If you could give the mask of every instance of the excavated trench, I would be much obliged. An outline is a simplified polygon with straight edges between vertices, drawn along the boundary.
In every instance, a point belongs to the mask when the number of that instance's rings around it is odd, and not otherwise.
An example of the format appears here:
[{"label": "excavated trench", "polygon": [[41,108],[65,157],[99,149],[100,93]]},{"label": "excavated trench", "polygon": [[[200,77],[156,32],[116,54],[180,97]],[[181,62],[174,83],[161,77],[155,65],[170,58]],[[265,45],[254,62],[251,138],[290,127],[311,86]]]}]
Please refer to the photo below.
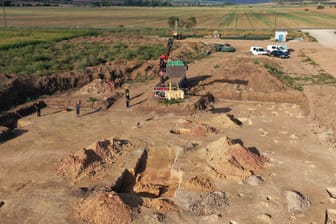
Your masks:
[{"label": "excavated trench", "polygon": [[112,188],[112,190],[118,193],[132,194],[137,196],[149,198],[153,198],[168,197],[173,196],[180,182],[180,178],[177,172],[176,173],[172,170],[173,164],[175,160],[176,152],[171,149],[148,149],[150,150],[145,150],[139,159],[134,169],[125,169],[124,171],[118,179],[116,183]]}]

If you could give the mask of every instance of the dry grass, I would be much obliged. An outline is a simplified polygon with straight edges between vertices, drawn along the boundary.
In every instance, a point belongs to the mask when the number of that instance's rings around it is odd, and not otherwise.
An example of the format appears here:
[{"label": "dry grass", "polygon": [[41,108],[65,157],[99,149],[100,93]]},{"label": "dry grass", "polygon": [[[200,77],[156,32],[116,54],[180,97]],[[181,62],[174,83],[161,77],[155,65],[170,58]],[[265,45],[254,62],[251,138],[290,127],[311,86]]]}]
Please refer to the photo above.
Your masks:
[{"label": "dry grass", "polygon": [[[276,27],[288,29],[303,28],[314,28],[319,27],[330,28],[334,28],[336,21],[336,8],[328,8],[321,10],[316,10],[316,7],[285,7],[263,6],[232,6],[228,7],[159,7],[155,8],[133,7],[78,8],[40,8],[36,7],[32,8],[7,8],[7,21],[9,26],[20,26],[25,27],[29,26],[48,27],[69,27],[82,28],[86,27],[103,28],[111,28],[120,26],[131,27],[143,27],[168,28],[167,22],[169,17],[176,16],[183,19],[193,16],[197,18],[197,23],[196,28],[215,29],[273,29],[275,26],[275,16],[276,18]],[[0,26],[4,22],[0,20]],[[308,8],[308,11],[304,10]]]}]

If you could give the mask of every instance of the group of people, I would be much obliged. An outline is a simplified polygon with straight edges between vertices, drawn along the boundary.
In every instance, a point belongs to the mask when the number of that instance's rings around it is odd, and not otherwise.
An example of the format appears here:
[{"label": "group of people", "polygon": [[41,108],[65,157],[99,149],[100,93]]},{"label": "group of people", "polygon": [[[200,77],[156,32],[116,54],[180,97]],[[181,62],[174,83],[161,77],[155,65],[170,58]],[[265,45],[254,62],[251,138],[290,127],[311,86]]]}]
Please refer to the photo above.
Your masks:
[{"label": "group of people", "polygon": [[[129,108],[130,106],[130,92],[128,86],[126,86],[125,89],[126,108]],[[75,107],[75,109],[77,117],[81,116],[80,115],[81,105],[81,100],[76,100]],[[37,117],[40,117],[41,115],[41,108],[39,104],[34,102],[33,107],[35,110]]]}]

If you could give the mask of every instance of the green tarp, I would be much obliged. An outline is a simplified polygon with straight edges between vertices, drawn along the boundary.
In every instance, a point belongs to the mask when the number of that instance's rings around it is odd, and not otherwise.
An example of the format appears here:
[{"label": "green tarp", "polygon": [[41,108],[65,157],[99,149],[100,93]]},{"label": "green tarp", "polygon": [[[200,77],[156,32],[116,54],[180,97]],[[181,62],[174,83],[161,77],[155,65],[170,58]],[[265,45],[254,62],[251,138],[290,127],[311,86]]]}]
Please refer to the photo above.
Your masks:
[{"label": "green tarp", "polygon": [[168,61],[166,65],[167,67],[172,66],[184,66],[186,65],[182,62],[184,61],[169,61],[169,63]]}]

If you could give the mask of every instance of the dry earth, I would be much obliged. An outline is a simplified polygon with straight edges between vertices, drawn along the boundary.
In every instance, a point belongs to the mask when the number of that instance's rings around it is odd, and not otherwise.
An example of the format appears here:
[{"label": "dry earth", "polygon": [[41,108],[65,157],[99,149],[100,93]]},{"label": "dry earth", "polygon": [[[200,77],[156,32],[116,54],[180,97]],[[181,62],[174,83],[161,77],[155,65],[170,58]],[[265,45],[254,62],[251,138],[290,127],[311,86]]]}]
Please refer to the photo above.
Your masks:
[{"label": "dry earth", "polygon": [[[262,64],[275,63],[288,73],[303,76],[317,73],[322,69],[327,70],[328,62],[313,66],[301,61],[300,52],[313,51],[321,57],[328,49],[316,43],[290,42],[287,47],[294,49],[289,60],[248,56],[249,45],[268,45],[270,41],[230,41],[237,49],[236,53],[215,53],[189,65],[188,77],[192,85],[185,100],[177,105],[164,105],[152,97],[152,88],[158,80],[130,84],[131,108],[125,108],[124,97],[118,98],[109,109],[97,112],[93,109],[85,108],[80,116],[51,107],[42,110],[42,117],[28,116],[20,121],[22,126],[17,136],[0,145],[0,223],[206,223],[237,223],[241,224],[280,223],[326,223],[326,209],[336,209],[335,199],[326,190],[335,188],[335,150],[336,86],[306,86],[303,92],[293,90],[269,74]],[[93,91],[100,88],[96,82],[75,92],[49,99],[50,103],[71,101],[72,97],[87,97],[93,92],[102,98],[112,96],[108,91]],[[208,39],[204,40],[186,40],[184,44],[201,42],[215,43],[223,40]],[[216,99],[212,104],[206,100],[207,93],[211,93]]]}]

